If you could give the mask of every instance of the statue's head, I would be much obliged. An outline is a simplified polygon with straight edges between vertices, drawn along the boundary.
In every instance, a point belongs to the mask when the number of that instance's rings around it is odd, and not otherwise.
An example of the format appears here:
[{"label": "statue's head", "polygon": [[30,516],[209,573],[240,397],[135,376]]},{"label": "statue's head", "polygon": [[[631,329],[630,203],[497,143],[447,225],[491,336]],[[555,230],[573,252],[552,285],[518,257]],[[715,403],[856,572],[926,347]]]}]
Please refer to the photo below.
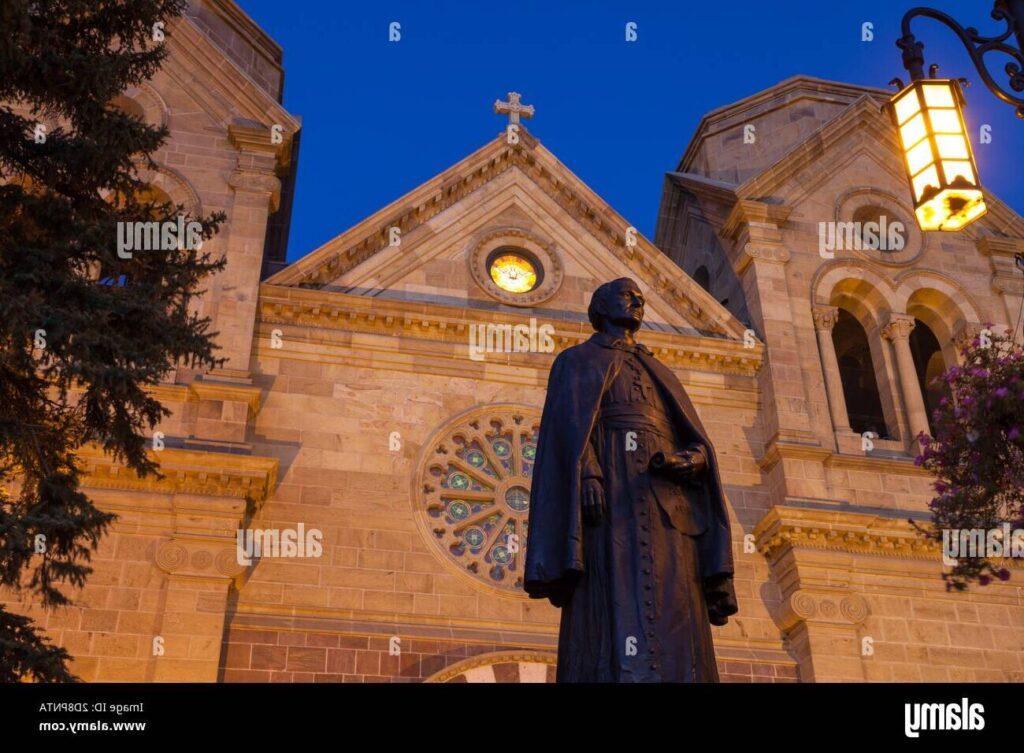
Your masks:
[{"label": "statue's head", "polygon": [[606,324],[611,323],[632,331],[638,330],[643,322],[645,299],[636,282],[629,278],[620,278],[601,285],[594,291],[588,309],[588,318],[596,331],[606,331]]}]

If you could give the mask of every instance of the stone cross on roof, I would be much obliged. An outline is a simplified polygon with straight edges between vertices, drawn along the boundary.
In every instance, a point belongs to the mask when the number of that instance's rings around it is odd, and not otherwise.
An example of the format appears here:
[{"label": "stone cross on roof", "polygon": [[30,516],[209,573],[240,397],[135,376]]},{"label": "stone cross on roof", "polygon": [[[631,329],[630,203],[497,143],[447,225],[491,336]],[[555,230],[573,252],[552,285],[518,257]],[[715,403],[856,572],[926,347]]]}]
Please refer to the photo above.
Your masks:
[{"label": "stone cross on roof", "polygon": [[496,100],[494,104],[494,112],[497,114],[508,114],[510,124],[518,124],[520,121],[520,115],[528,119],[533,117],[535,110],[532,105],[521,105],[521,94],[516,92],[508,92],[508,102],[504,102],[500,100]]}]

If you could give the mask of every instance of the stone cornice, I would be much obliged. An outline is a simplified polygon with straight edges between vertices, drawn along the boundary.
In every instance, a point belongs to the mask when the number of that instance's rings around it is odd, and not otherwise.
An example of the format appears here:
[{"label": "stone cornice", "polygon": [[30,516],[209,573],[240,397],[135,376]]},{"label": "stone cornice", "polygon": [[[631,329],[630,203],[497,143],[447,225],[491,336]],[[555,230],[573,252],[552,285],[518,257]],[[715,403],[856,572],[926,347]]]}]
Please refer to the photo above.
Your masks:
[{"label": "stone cornice", "polygon": [[1024,253],[1024,239],[986,235],[981,237],[976,240],[975,245],[981,254],[987,257],[1003,256],[1012,258],[1015,253]]},{"label": "stone cornice", "polygon": [[[178,86],[184,90],[213,118],[226,126],[240,116],[262,124],[282,126],[283,150],[289,154],[292,137],[300,128],[300,123],[232,61],[187,17],[173,22],[167,38],[170,54],[161,69]],[[208,80],[210,71],[216,71],[219,83],[217,87],[202,86],[199,82]]]},{"label": "stone cornice", "polygon": [[753,533],[757,550],[770,561],[775,561],[787,551],[796,548],[803,548],[860,554],[870,554],[888,557],[936,560],[941,558],[941,544],[935,540],[927,539],[913,527],[906,518],[890,517],[854,509],[832,510],[785,506],[774,506],[755,526]]},{"label": "stone cornice", "polygon": [[92,488],[134,490],[155,493],[182,493],[245,498],[257,503],[263,502],[272,494],[277,481],[279,462],[277,458],[166,448],[160,451],[150,451],[149,456],[158,462],[163,479],[152,476],[143,478],[103,453],[97,445],[87,445],[76,453],[84,468],[83,486]]},{"label": "stone cornice", "polygon": [[262,402],[262,391],[258,387],[197,379],[189,385],[190,399],[239,402],[244,402],[248,404],[250,411],[250,418],[254,418],[259,413]]},{"label": "stone cornice", "polygon": [[733,246],[733,267],[737,275],[742,275],[753,260],[785,265],[792,256],[783,243],[782,228],[792,210],[789,206],[768,203],[746,199],[739,199],[734,205],[718,235]]},{"label": "stone cornice", "polygon": [[821,462],[824,466],[845,470],[851,470],[881,472],[907,476],[928,477],[933,476],[930,472],[916,465],[909,459],[889,458],[876,455],[852,455],[834,452],[824,447],[780,442],[771,442],[762,456],[757,462],[759,468],[764,472],[770,471],[779,461],[787,459]]},{"label": "stone cornice", "polygon": [[975,245],[979,253],[988,258],[992,272],[991,287],[996,293],[1001,294],[1021,295],[1024,291],[1024,281],[1021,277],[1021,272],[1016,266],[1014,256],[1018,253],[1024,253],[1024,239],[1018,238],[991,236],[982,236],[976,240]]},{"label": "stone cornice", "polygon": [[[549,358],[564,348],[585,341],[594,333],[589,323],[544,318],[543,312],[514,312],[471,309],[441,304],[392,300],[340,293],[275,286],[264,283],[261,287],[258,309],[259,320],[264,326],[289,325],[311,329],[324,329],[402,337],[417,340],[437,341],[460,345],[467,344],[470,324],[529,325],[531,318],[554,327],[555,350]],[[742,341],[644,329],[638,337],[669,367],[748,376],[755,374],[762,364],[764,347],[760,342],[747,349]]]},{"label": "stone cornice", "polygon": [[721,304],[686,275],[652,243],[638,234],[635,245],[626,245],[627,230],[631,226],[541,145],[524,127],[520,129],[520,142],[510,145],[502,135],[457,164],[305,257],[269,278],[269,284],[321,288],[390,245],[390,228],[399,228],[403,237],[506,171],[516,167],[596,238],[622,258],[627,266],[686,318],[708,333],[742,338],[746,328]]},{"label": "stone cornice", "polygon": [[217,401],[243,402],[248,404],[250,411],[250,418],[257,416],[262,406],[262,391],[258,387],[197,379],[188,385],[168,384],[160,384],[147,387],[145,391],[162,403],[173,403],[196,402],[202,400]]},{"label": "stone cornice", "polygon": [[784,205],[767,203],[748,199],[740,199],[736,203],[720,233],[723,238],[734,239],[745,230],[750,240],[776,242],[781,242],[781,236],[778,231],[785,223],[793,208]]}]

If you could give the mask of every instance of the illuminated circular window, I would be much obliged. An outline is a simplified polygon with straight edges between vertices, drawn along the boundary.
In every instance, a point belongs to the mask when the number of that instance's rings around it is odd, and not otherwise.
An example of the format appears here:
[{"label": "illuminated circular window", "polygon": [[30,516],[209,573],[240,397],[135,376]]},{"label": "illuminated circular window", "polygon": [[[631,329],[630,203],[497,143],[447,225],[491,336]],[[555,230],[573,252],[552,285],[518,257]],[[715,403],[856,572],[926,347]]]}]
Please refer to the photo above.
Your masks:
[{"label": "illuminated circular window", "polygon": [[533,255],[520,249],[509,247],[500,247],[489,254],[487,265],[490,276],[494,283],[503,290],[515,294],[526,293],[535,289],[543,281],[543,268]]},{"label": "illuminated circular window", "polygon": [[835,253],[848,257],[852,255],[883,264],[897,266],[909,264],[918,258],[928,243],[927,234],[921,232],[915,219],[907,222],[906,217],[914,217],[912,209],[904,205],[900,199],[878,189],[870,188],[855,188],[838,197],[835,204]]},{"label": "illuminated circular window", "polygon": [[530,490],[540,417],[535,409],[515,406],[489,406],[460,416],[441,429],[427,445],[417,476],[418,486],[415,501],[420,528],[444,560],[478,582],[522,595],[528,528]]},{"label": "illuminated circular window", "polygon": [[504,303],[516,306],[533,306],[550,298],[558,291],[563,275],[563,267],[551,243],[545,242],[520,228],[500,228],[491,231],[476,241],[469,255],[470,273],[487,295]]}]

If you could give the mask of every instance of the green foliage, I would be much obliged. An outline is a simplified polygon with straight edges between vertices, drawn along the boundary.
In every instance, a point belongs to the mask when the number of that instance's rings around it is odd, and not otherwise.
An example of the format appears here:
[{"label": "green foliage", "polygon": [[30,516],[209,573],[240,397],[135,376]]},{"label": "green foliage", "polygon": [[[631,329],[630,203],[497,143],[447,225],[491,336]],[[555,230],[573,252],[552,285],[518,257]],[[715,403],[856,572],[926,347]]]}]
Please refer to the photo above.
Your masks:
[{"label": "green foliage", "polygon": [[[167,54],[161,34],[171,35],[171,20],[181,14],[186,0],[5,0],[0,6],[0,369],[0,487],[8,489],[0,498],[0,585],[33,593],[46,607],[68,602],[61,585],[82,586],[90,572],[90,554],[115,516],[99,511],[79,489],[81,472],[74,451],[90,441],[141,475],[159,472],[142,434],[169,412],[145,390],[180,362],[199,367],[217,366],[208,319],[197,316],[189,307],[201,280],[224,266],[207,252],[186,246],[132,252],[130,259],[118,256],[118,223],[175,219],[183,209],[155,200],[137,175],[168,135],[110,104],[127,88],[151,78]],[[66,653],[41,641],[30,624],[0,608],[0,644],[5,668],[15,656],[15,673],[38,680],[67,680]],[[221,214],[199,219],[204,240],[211,238],[225,217]]]}]

